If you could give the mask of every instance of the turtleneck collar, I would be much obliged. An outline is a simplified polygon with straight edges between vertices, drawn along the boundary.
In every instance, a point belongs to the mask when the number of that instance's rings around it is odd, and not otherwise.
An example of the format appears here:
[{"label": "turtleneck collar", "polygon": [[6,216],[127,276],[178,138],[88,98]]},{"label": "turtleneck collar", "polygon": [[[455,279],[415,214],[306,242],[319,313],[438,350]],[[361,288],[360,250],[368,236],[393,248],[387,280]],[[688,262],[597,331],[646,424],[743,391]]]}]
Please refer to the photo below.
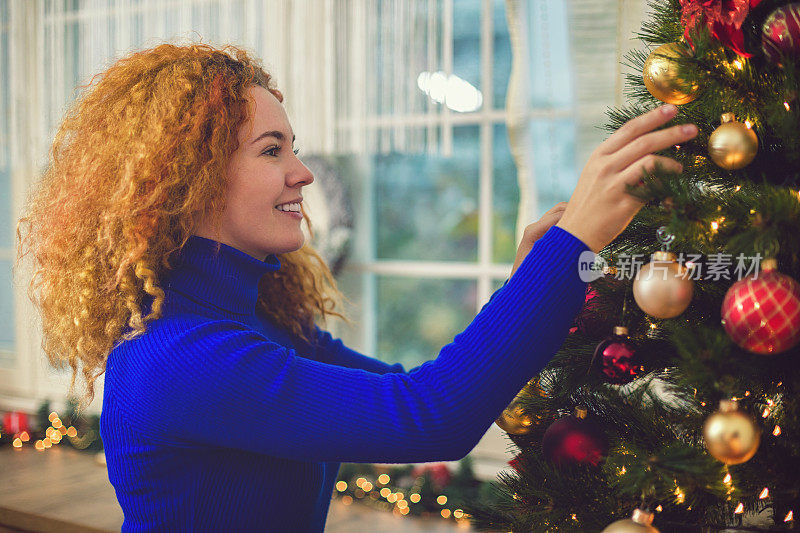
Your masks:
[{"label": "turtleneck collar", "polygon": [[216,255],[217,241],[192,234],[175,258],[174,268],[166,273],[165,285],[194,299],[198,299],[235,314],[242,315],[254,315],[258,294],[258,282],[265,273],[278,270],[281,266],[276,254],[269,254],[263,262],[246,253],[224,243],[219,243],[220,249]]}]

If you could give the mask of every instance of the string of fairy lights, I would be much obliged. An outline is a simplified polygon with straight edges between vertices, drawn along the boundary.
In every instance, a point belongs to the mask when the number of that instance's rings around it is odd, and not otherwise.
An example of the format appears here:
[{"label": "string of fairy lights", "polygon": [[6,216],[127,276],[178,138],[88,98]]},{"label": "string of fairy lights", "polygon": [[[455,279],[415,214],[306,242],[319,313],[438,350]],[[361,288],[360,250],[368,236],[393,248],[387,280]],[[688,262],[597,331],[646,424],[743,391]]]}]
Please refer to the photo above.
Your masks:
[{"label": "string of fairy lights", "polygon": [[[44,451],[59,443],[65,438],[69,439],[70,444],[75,448],[83,450],[93,443],[99,436],[94,429],[89,429],[80,437],[76,428],[71,425],[68,427],[64,425],[57,413],[54,411],[47,416],[51,424],[44,430],[45,436],[43,439],[38,439],[29,445],[31,438],[28,431],[23,431],[13,434],[12,448],[16,450],[20,450],[25,447],[32,447],[38,451]],[[0,438],[2,438],[2,431],[0,431]]]},{"label": "string of fairy lights", "polygon": [[[422,505],[422,495],[418,492],[424,479],[422,475],[417,478],[414,485],[407,490],[408,494],[406,499],[406,491],[399,490],[395,491],[389,485],[391,478],[387,473],[381,473],[372,481],[364,476],[359,477],[354,481],[355,489],[342,479],[336,482],[333,498],[348,506],[360,500],[370,502],[372,506],[386,511],[390,510],[396,516],[403,517],[411,514],[411,505]],[[459,528],[468,529],[470,525],[470,516],[461,509],[451,509],[447,506],[448,496],[441,494],[436,497],[436,504],[441,507],[439,514],[441,518],[455,521]]]}]

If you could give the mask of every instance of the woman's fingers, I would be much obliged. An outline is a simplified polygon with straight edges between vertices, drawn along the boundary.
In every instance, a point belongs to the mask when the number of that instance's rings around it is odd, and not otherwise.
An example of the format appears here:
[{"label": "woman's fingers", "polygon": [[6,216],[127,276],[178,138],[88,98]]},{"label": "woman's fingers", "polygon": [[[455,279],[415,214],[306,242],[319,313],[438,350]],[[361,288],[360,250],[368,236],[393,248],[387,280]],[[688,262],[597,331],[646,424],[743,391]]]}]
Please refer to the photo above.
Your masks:
[{"label": "woman's fingers", "polygon": [[624,171],[620,173],[620,178],[624,183],[632,185],[637,185],[646,174],[652,173],[656,170],[656,166],[659,165],[665,170],[678,173],[683,172],[683,166],[678,162],[668,157],[649,154],[628,166]]},{"label": "woman's fingers", "polygon": [[674,117],[677,111],[677,107],[673,105],[669,104],[657,108],[629,120],[598,146],[599,153],[604,154],[613,154],[646,133],[651,131],[666,123]]},{"label": "woman's fingers", "polygon": [[612,168],[619,170],[625,169],[647,155],[684,142],[691,139],[697,135],[699,129],[693,124],[682,124],[647,134],[639,137],[610,156]]}]

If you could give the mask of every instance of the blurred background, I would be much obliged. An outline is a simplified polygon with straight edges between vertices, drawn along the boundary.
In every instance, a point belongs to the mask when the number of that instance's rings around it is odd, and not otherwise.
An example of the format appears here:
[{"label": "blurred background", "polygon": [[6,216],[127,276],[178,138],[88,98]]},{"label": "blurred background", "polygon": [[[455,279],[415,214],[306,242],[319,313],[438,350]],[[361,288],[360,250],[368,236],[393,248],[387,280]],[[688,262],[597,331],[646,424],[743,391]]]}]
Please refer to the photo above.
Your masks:
[{"label": "blurred background", "polygon": [[[568,200],[587,158],[607,134],[599,129],[607,107],[624,103],[622,55],[638,44],[633,35],[646,15],[642,0],[0,0],[0,359],[0,411],[34,413],[45,400],[55,409],[64,409],[70,373],[49,368],[41,348],[40,323],[25,293],[31,272],[26,268],[12,281],[16,223],[28,191],[47,164],[49,146],[62,116],[98,74],[130,52],[168,42],[201,41],[212,45],[237,44],[259,57],[282,91],[303,161],[315,172],[316,182],[303,190],[315,234],[312,242],[333,268],[341,289],[353,302],[344,309],[356,326],[334,321],[324,327],[356,351],[410,368],[434,358],[469,322],[510,273],[522,230],[556,203]],[[511,458],[505,433],[494,425],[471,454],[476,477],[492,480]],[[99,414],[103,399],[102,376],[89,412]]]}]

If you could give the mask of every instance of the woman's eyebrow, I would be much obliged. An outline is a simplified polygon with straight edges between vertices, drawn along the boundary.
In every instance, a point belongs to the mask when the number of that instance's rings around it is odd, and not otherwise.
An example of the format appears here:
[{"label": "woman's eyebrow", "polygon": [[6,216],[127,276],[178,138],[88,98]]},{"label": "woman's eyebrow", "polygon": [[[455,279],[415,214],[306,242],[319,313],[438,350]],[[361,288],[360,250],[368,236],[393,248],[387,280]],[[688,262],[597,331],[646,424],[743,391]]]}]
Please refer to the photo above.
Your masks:
[{"label": "woman's eyebrow", "polygon": [[[274,137],[279,140],[283,140],[287,137],[280,131],[276,130],[268,131],[263,133],[251,142],[252,145],[264,138],[269,136]],[[293,144],[296,139],[296,135],[293,135],[292,140]]]}]

